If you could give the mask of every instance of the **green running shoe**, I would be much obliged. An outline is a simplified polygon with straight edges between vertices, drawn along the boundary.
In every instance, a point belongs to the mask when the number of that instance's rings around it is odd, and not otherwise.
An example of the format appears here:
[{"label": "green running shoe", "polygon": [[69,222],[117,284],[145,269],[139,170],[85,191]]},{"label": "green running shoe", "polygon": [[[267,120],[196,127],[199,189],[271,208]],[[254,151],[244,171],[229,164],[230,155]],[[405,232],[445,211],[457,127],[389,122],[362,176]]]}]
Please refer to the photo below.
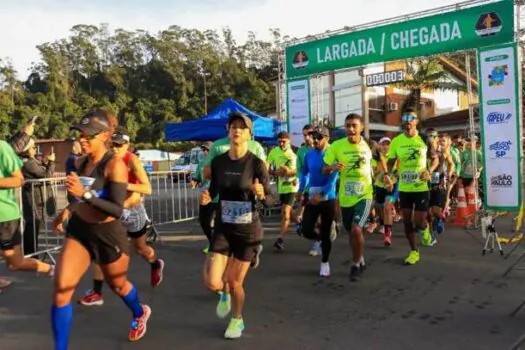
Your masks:
[{"label": "green running shoe", "polygon": [[216,312],[217,316],[221,319],[223,319],[228,316],[231,310],[231,298],[230,293],[219,292],[220,298],[216,308]]},{"label": "green running shoe", "polygon": [[420,258],[420,256],[419,251],[415,250],[412,250],[409,255],[405,260],[405,265],[414,265],[419,262]]},{"label": "green running shoe", "polygon": [[244,324],[243,319],[232,318],[225,332],[224,337],[227,339],[237,339],[241,337],[243,332],[245,328]]}]

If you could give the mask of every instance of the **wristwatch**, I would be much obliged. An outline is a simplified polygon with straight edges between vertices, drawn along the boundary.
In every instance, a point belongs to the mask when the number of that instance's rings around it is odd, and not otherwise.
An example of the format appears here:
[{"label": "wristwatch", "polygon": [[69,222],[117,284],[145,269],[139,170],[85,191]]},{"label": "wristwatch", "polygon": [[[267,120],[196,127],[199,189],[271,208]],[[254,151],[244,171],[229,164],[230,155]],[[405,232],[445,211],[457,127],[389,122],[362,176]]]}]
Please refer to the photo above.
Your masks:
[{"label": "wristwatch", "polygon": [[93,193],[91,191],[87,191],[83,193],[82,198],[86,201],[90,201],[93,197]]}]

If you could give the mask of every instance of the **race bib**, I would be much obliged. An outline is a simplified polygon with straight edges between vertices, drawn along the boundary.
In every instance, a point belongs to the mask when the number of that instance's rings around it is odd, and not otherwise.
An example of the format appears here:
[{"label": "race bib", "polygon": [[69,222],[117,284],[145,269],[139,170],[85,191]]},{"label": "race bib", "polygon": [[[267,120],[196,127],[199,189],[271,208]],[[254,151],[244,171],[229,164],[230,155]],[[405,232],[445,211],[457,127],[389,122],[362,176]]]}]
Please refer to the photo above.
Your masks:
[{"label": "race bib", "polygon": [[440,182],[440,173],[438,172],[434,172],[432,173],[431,182],[433,184],[439,184]]},{"label": "race bib", "polygon": [[419,172],[415,171],[406,171],[401,173],[401,181],[404,183],[410,184],[411,183],[415,183],[419,181],[420,177],[420,176]]},{"label": "race bib", "polygon": [[[309,193],[310,198],[318,194],[321,194],[323,189],[322,187],[310,187],[309,191],[308,195]],[[323,195],[321,198],[322,201],[324,201],[328,200],[328,196],[327,195]]]},{"label": "race bib", "polygon": [[359,182],[346,182],[345,185],[345,195],[348,196],[360,196],[364,194],[364,184]]},{"label": "race bib", "polygon": [[252,224],[252,202],[236,201],[226,201],[222,200],[221,203],[222,216],[221,214],[222,222],[232,224]]}]

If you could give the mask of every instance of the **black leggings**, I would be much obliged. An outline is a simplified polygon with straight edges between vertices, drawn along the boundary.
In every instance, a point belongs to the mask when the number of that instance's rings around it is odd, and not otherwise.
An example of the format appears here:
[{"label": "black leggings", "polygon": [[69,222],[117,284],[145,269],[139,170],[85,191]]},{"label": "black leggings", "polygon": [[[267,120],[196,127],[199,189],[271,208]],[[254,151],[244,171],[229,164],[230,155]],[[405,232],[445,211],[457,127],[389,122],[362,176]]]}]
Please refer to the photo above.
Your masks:
[{"label": "black leggings", "polygon": [[210,246],[212,242],[212,230],[213,232],[212,224],[214,213],[215,205],[212,203],[204,206],[202,205],[199,206],[199,222],[203,231],[207,238]]},{"label": "black leggings", "polygon": [[[321,241],[322,255],[322,262],[328,262],[332,244],[330,237],[331,230],[335,215],[335,199],[321,202],[317,205],[307,204],[304,210],[302,225],[302,232],[304,237],[312,240]],[[319,215],[321,218],[321,230],[320,234],[316,232],[315,228]]]}]

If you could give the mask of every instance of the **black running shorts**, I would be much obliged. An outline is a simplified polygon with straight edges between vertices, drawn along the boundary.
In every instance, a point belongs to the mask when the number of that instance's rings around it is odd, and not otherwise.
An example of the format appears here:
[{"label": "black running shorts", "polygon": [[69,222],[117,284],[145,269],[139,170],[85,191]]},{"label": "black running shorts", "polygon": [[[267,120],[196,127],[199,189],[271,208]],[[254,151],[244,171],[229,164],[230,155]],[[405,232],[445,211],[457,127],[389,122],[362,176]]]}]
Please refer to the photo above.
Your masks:
[{"label": "black running shorts", "polygon": [[399,192],[399,196],[400,204],[401,209],[405,209],[419,211],[428,211],[429,207],[429,191],[422,192]]},{"label": "black running shorts", "polygon": [[129,243],[126,229],[118,219],[107,223],[94,224],[85,222],[74,214],[69,221],[67,227],[66,237],[75,239],[83,245],[89,253],[92,260],[101,265],[106,265],[116,261],[124,254],[129,255]]},{"label": "black running shorts", "polygon": [[9,250],[13,250],[15,246],[20,245],[22,236],[21,237],[20,223],[20,219],[10,221],[0,222],[0,250],[6,251]]}]

